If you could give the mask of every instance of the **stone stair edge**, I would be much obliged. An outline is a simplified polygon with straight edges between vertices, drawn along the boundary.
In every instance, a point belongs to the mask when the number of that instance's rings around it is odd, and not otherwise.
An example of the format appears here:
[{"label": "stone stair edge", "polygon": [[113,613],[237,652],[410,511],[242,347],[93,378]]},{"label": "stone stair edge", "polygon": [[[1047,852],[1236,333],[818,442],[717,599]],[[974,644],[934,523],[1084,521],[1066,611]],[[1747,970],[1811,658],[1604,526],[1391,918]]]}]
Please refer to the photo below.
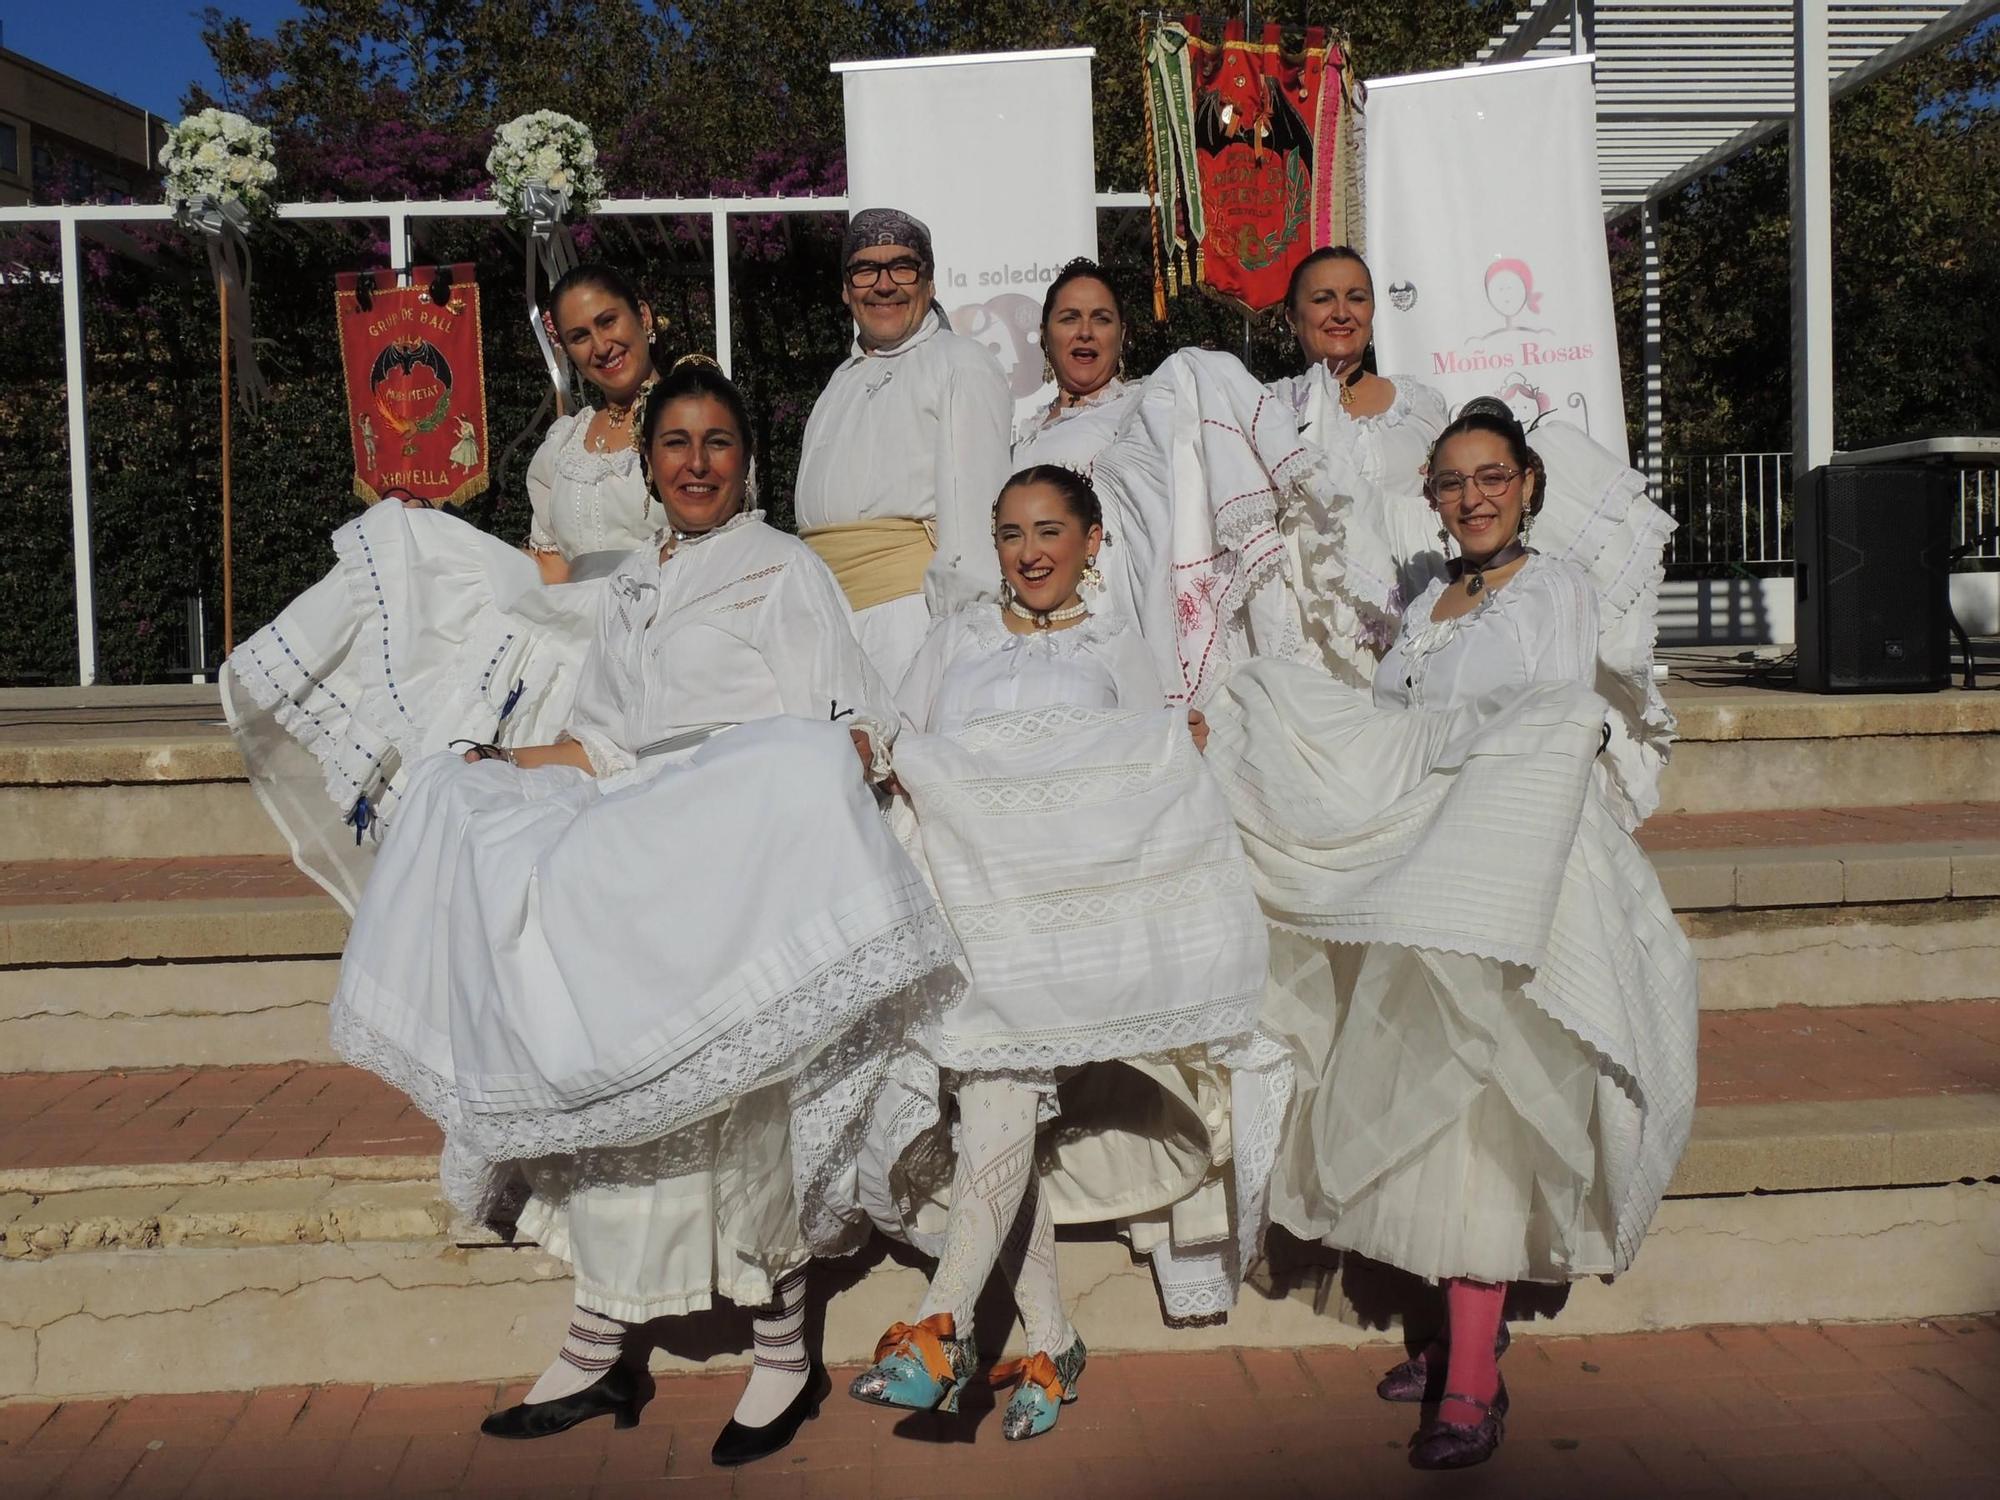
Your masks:
[{"label": "stone stair edge", "polygon": [[[1947,841],[1687,848],[1649,851],[1648,855],[1675,911],[1702,911],[1720,908],[1890,904],[1899,902],[2000,897],[2000,838]],[[143,953],[114,942],[95,961],[143,958],[250,956],[315,951],[289,943],[232,950],[185,930],[205,919],[291,930],[308,923],[316,941],[344,931],[345,919],[329,896],[313,893],[285,896],[144,898],[119,901],[0,905],[0,964],[94,960],[88,957],[36,959],[30,952],[60,932],[114,936],[164,922],[166,931],[149,935]],[[83,950],[73,939],[52,946]],[[105,863],[149,864],[138,859]]]},{"label": "stone stair edge", "polygon": [[229,960],[268,957],[337,957],[346,939],[347,917],[328,896],[315,895],[63,903],[0,907],[0,966],[25,967],[201,959]]},{"label": "stone stair edge", "polygon": [[1669,693],[1669,704],[1676,716],[1678,740],[1701,743],[1777,740],[1931,736],[1962,734],[1985,735],[2000,733],[2000,693],[1963,693],[1837,696],[1682,697]]},{"label": "stone stair edge", "polygon": [[1799,906],[1888,904],[1915,901],[1979,899],[2000,896],[2000,839],[1968,839],[1903,843],[1717,847],[1650,851],[1648,856],[1675,911]]},{"label": "stone stair edge", "polygon": [[246,782],[244,764],[232,740],[209,733],[178,733],[126,738],[104,737],[52,743],[0,743],[0,787],[19,789],[139,785],[165,785],[208,782]]},{"label": "stone stair edge", "polygon": [[[487,1227],[459,1222],[438,1195],[433,1155],[302,1158],[267,1161],[8,1169],[0,1172],[0,1260],[43,1259],[56,1254],[106,1250],[211,1249],[260,1245],[424,1242],[463,1248],[513,1248]],[[1965,1093],[1898,1098],[1704,1106],[1697,1110],[1692,1141],[1667,1194],[1673,1200],[1941,1186],[2000,1177],[2000,1093]]]},{"label": "stone stair edge", "polygon": [[[1680,741],[1701,744],[1771,741],[2000,734],[2000,694],[1944,694],[1765,700],[1736,698],[1680,697],[1673,701]],[[55,787],[118,784],[144,785],[245,780],[244,766],[234,743],[218,726],[172,720],[146,733],[117,733],[28,740],[0,738],[0,787]]]}]

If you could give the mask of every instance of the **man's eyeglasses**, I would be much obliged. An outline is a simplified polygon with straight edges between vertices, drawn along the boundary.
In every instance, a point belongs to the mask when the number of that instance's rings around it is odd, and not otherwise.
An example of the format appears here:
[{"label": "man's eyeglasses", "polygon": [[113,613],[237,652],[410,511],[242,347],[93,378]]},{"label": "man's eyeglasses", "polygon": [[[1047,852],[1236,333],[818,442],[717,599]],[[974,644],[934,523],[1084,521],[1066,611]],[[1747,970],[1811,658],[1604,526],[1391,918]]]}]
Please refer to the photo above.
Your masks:
[{"label": "man's eyeglasses", "polygon": [[908,257],[887,262],[858,261],[848,264],[845,274],[850,286],[860,291],[875,287],[885,271],[893,285],[907,287],[917,283],[923,278],[923,267],[920,261]]},{"label": "man's eyeglasses", "polygon": [[1431,493],[1440,500],[1457,501],[1464,495],[1468,483],[1473,485],[1481,497],[1491,500],[1500,498],[1524,471],[1499,465],[1488,465],[1480,468],[1470,475],[1449,470],[1432,475],[1429,481]]}]

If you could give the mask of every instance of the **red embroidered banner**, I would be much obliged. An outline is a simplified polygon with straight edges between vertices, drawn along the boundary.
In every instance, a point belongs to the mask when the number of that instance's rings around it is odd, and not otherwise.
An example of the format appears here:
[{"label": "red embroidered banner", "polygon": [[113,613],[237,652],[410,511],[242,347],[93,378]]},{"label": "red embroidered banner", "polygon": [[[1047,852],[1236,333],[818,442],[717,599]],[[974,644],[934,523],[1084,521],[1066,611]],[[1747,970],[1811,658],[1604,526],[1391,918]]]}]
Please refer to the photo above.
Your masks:
[{"label": "red embroidered banner", "polygon": [[1348,51],[1318,26],[1306,29],[1303,49],[1284,50],[1278,25],[1263,26],[1261,42],[1248,42],[1242,21],[1229,21],[1220,44],[1199,37],[1197,18],[1155,26],[1147,42],[1147,116],[1150,141],[1149,182],[1155,202],[1156,316],[1164,317],[1166,295],[1190,283],[1249,314],[1281,303],[1292,271],[1312,249],[1359,238],[1358,89],[1350,80]]},{"label": "red embroidered banner", "polygon": [[410,286],[395,286],[396,273],[342,273],[336,277],[336,307],[355,469],[354,494],[371,504],[386,498],[461,503],[488,488],[488,452],[479,291],[471,264],[412,269]]}]

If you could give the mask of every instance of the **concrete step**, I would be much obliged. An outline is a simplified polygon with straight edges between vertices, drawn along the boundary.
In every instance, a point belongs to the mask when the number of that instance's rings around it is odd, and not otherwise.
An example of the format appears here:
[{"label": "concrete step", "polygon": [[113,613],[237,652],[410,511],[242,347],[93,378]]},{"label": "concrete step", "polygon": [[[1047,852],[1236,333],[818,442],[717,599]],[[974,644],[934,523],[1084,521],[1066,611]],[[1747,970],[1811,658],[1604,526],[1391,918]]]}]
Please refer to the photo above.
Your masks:
[{"label": "concrete step", "polygon": [[[251,794],[212,687],[117,690],[5,690],[0,699],[0,860],[177,857],[286,853],[286,846]],[[1682,736],[1664,780],[1661,811],[1671,814],[1946,802],[1991,797],[2000,756],[2000,691],[1822,697],[1730,682],[1683,665],[1666,689]]]},{"label": "concrete step", "polygon": [[[0,1072],[329,1061],[324,1019],[347,926],[337,907],[281,856],[0,863]],[[1799,1003],[1838,1005],[1982,997],[1993,993],[2000,962],[2000,802],[1930,806],[1659,817],[1640,833],[1702,962],[1703,1008],[1721,1010]]]},{"label": "concrete step", "polygon": [[[351,1380],[403,1382],[512,1378],[533,1373],[559,1338],[571,1293],[565,1268],[541,1252],[453,1222],[433,1189],[434,1132],[386,1085],[349,1069],[296,1067],[0,1078],[0,1248],[9,1296],[0,1318],[0,1390],[49,1397]],[[2000,1302],[1987,1268],[2000,1217],[2000,1003],[1829,1010],[1800,1007],[1704,1018],[1702,1094],[1693,1141],[1635,1270],[1610,1285],[1590,1281],[1523,1305],[1561,1315],[1554,1332],[1584,1334],[1714,1323],[1901,1318],[1988,1311]],[[1351,1344],[1387,1337],[1351,1314],[1356,1270],[1287,1240],[1224,1328],[1162,1328],[1148,1271],[1106,1235],[1064,1232],[1061,1254],[1074,1317],[1093,1350]],[[831,1296],[824,1347],[829,1360],[859,1361],[921,1295],[921,1264],[878,1243],[858,1257],[816,1268]],[[744,1331],[721,1314],[700,1321],[669,1366],[741,1360]]]},{"label": "concrete step", "polygon": [[1952,690],[1931,694],[1816,696],[1731,683],[1714,688],[1678,672],[1666,695],[1679,721],[1679,737],[1663,779],[1660,812],[1671,814],[1833,807],[1858,807],[1975,800],[1994,796],[2000,755],[2000,690]]},{"label": "concrete step", "polygon": [[210,688],[208,702],[188,707],[98,712],[91,722],[88,711],[69,711],[19,720],[0,732],[0,860],[176,857],[288,853],[287,846],[250,789]]}]

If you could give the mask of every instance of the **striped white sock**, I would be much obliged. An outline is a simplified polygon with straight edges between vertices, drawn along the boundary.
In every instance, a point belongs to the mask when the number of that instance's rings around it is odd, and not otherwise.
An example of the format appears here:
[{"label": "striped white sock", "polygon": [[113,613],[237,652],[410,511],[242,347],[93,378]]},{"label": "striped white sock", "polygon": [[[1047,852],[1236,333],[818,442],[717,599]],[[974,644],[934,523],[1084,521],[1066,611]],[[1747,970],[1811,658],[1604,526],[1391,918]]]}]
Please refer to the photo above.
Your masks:
[{"label": "striped white sock", "polygon": [[811,1367],[804,1340],[806,1272],[802,1267],[776,1283],[773,1306],[753,1319],[754,1354],[752,1374],[734,1413],[736,1422],[753,1427],[763,1427],[779,1416],[805,1386]]},{"label": "striped white sock", "polygon": [[554,1362],[546,1369],[524,1400],[533,1405],[577,1393],[598,1381],[620,1358],[628,1325],[578,1305],[573,1308],[572,1318],[563,1344]]}]

